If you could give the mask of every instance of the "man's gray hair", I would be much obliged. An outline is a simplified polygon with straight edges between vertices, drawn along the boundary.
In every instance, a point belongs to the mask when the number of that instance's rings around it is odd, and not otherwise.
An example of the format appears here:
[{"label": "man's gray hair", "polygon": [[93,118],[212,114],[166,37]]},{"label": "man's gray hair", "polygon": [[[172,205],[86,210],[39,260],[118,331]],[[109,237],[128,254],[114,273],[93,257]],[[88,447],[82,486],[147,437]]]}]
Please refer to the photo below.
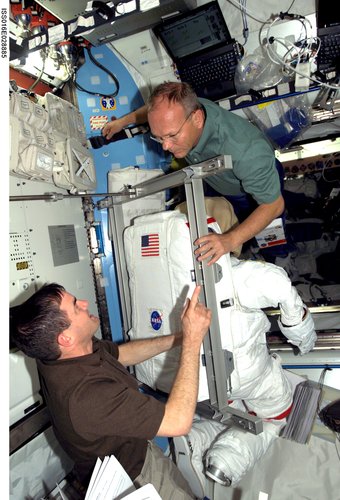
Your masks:
[{"label": "man's gray hair", "polygon": [[188,83],[180,82],[164,82],[154,89],[147,102],[147,112],[154,111],[158,104],[165,99],[169,101],[169,103],[177,103],[182,105],[187,115],[202,107],[196,94]]}]

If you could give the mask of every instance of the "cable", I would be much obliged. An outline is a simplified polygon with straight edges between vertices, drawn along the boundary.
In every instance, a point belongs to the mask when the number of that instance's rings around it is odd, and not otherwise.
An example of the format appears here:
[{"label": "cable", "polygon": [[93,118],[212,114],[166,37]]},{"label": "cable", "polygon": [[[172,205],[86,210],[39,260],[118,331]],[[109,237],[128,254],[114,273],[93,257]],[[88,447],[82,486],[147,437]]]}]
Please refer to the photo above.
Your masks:
[{"label": "cable", "polygon": [[[27,90],[28,93],[32,91],[37,85],[41,80],[42,77],[44,73],[45,67],[45,58],[43,61],[43,65],[40,71],[40,73],[37,78],[31,85]],[[36,69],[38,69],[37,67]]]},{"label": "cable", "polygon": [[[253,12],[248,8],[242,7],[242,10],[243,8],[246,15],[247,15],[256,21],[261,23],[263,24],[267,24],[269,20],[265,20],[259,19],[258,20],[257,13]],[[227,0],[238,9],[240,9],[240,5],[237,3],[235,2],[238,0]]]},{"label": "cable", "polygon": [[340,440],[340,433],[336,433],[335,431],[335,445],[336,451],[339,459],[340,461],[340,444],[339,446]]},{"label": "cable", "polygon": [[332,180],[328,179],[325,177],[325,173],[326,163],[324,163],[321,173],[321,176],[323,180],[327,183],[338,183],[339,181],[338,179],[334,179]]},{"label": "cable", "polygon": [[[309,41],[305,51],[304,55],[310,59],[316,57],[321,43],[319,38],[315,37],[307,37],[307,29],[305,23],[306,21],[311,28],[311,24],[310,21],[302,15],[294,14],[290,14],[289,11],[292,7],[295,1],[293,0],[285,13],[281,12],[279,16],[274,19],[271,23],[267,18],[267,20],[259,19],[256,13],[252,12],[246,5],[246,0],[238,0],[238,4],[235,0],[228,0],[228,2],[241,11],[244,27],[243,34],[245,38],[248,37],[248,27],[244,20],[246,15],[259,22],[265,25],[270,23],[269,31],[274,23],[287,17],[292,20],[299,20],[303,25],[306,32],[306,36],[304,41]],[[272,37],[267,36],[267,43],[265,46],[269,59],[275,64],[282,64],[285,70],[289,70],[306,79],[306,75],[299,71],[276,53],[274,54],[274,50],[271,46],[275,40],[285,46],[285,44],[282,40]],[[335,90],[340,90],[340,85],[332,85],[310,76],[307,77],[307,78],[318,85]],[[297,61],[302,63],[302,57],[303,53],[297,45],[291,44],[297,51]],[[317,44],[317,50],[313,54],[313,44],[312,40],[316,40]],[[286,48],[288,52],[286,55],[289,55],[290,49]],[[259,30],[261,31],[263,27]]]},{"label": "cable", "polygon": [[[290,64],[288,64],[281,60],[281,62],[286,69],[288,68],[289,69],[295,73],[303,77],[303,78],[307,78],[311,81],[322,87],[324,87],[335,90],[340,90],[340,85],[333,85],[322,81],[318,79],[311,76],[307,76],[303,73],[299,71]],[[272,58],[270,57],[268,53],[267,54],[269,58],[270,58],[272,62],[274,62]],[[272,41],[279,41],[279,44],[280,43],[279,39],[275,39]],[[277,61],[276,64],[280,64]]]},{"label": "cable", "polygon": [[291,4],[287,10],[287,14],[289,12],[295,2],[295,0],[293,0],[291,3]]},{"label": "cable", "polygon": [[92,54],[90,48],[86,47],[90,60],[98,67],[106,73],[113,79],[115,84],[116,90],[110,94],[104,94],[87,90],[77,83],[76,78],[76,72],[74,72],[73,79],[75,85],[78,90],[85,92],[89,94],[98,96],[107,97],[116,97],[119,92],[120,87],[119,82],[115,75],[112,73],[106,68],[98,62]]},{"label": "cable", "polygon": [[[273,43],[276,41],[286,48],[288,54],[290,53],[292,48],[296,50],[296,57],[301,58],[304,56],[309,58],[313,55],[311,53],[312,46],[312,42],[310,41],[315,39],[308,37],[308,31],[307,27],[306,22],[309,24],[309,28],[312,29],[310,21],[302,16],[280,12],[279,16],[275,17],[268,27],[266,37],[267,43],[266,48],[269,56],[270,51],[271,55],[277,57],[277,64],[284,64],[284,66],[287,66],[287,61],[280,56],[274,51],[273,47]],[[287,17],[291,20],[297,20],[301,23],[301,27],[304,31],[304,36],[301,40],[301,33],[298,37],[298,40],[295,44],[279,37],[277,38],[271,35],[271,31],[273,27],[276,23],[281,21],[286,18]],[[300,47],[296,43],[301,43]],[[286,45],[289,44],[290,48]],[[303,45],[302,42],[306,42]],[[304,45],[308,42],[306,46]]]},{"label": "cable", "polygon": [[[284,70],[292,72],[304,78],[308,78],[312,82],[320,86],[335,90],[339,90],[340,86],[331,84],[324,82],[317,78],[308,76],[297,69],[298,63],[310,60],[316,58],[320,48],[321,42],[318,37],[308,37],[306,23],[312,28],[310,21],[304,16],[297,14],[290,14],[289,11],[292,7],[295,1],[293,0],[286,12],[282,12],[272,21],[259,19],[256,13],[252,12],[246,5],[246,0],[238,0],[238,4],[235,0],[227,0],[235,7],[241,11],[244,29],[243,34],[246,43],[249,33],[246,16],[250,17],[264,25],[270,24],[267,33],[267,42],[264,46],[270,60],[277,65],[283,65]],[[277,21],[281,21],[287,17],[291,20],[297,20],[301,22],[305,32],[305,38],[299,41],[301,47],[290,42],[290,48],[286,46],[287,41],[282,41],[282,39],[269,36],[269,31]],[[278,42],[286,48],[286,54],[282,59],[274,50],[272,46],[274,41]],[[297,51],[295,59],[287,63],[287,59],[293,48]],[[318,46],[314,49],[315,42]],[[263,25],[259,31],[262,32]]]},{"label": "cable", "polygon": [[320,410],[320,405],[322,400],[323,392],[322,394],[323,389],[325,376],[327,371],[331,371],[332,370],[327,364],[324,369],[322,371],[320,375],[318,383],[318,387],[320,390],[317,403],[317,411],[316,409],[317,415],[319,415],[321,408]]},{"label": "cable", "polygon": [[243,27],[244,45],[246,44],[249,36],[249,30],[247,21],[247,17],[246,10],[247,12],[246,5],[247,0],[239,0],[239,4],[241,12]]},{"label": "cable", "polygon": [[317,284],[313,283],[311,283],[309,287],[310,296],[312,297],[312,301],[315,302],[317,301],[317,299],[314,295],[312,291],[312,287],[315,287],[320,293],[323,299],[326,299],[324,300],[328,301],[327,295],[325,293]]},{"label": "cable", "polygon": [[[295,73],[304,78],[306,78],[320,86],[335,90],[340,90],[340,85],[329,84],[309,75],[308,76],[297,69],[297,68],[301,62],[306,62],[316,58],[320,48],[321,42],[318,37],[308,37],[307,22],[311,30],[312,26],[309,20],[303,16],[296,14],[290,14],[281,12],[279,16],[275,17],[268,27],[266,38],[267,43],[264,45],[267,55],[272,62],[277,65],[283,65],[284,70]],[[304,31],[304,39],[298,39],[297,42],[293,43],[279,37],[275,37],[270,34],[273,27],[277,22],[281,21],[286,17],[292,20],[296,20],[300,22]],[[278,43],[286,49],[284,56],[280,56],[274,49],[274,42]]]}]

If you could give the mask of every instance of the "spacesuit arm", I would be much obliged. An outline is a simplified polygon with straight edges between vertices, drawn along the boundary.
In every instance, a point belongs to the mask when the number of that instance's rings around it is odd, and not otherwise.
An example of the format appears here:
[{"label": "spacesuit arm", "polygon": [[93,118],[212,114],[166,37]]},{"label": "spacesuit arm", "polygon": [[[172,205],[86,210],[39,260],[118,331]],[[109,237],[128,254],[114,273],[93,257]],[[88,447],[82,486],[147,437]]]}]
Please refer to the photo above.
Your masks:
[{"label": "spacesuit arm", "polygon": [[309,310],[305,307],[305,313],[303,318],[296,324],[287,325],[287,324],[283,322],[283,316],[281,313],[281,317],[278,321],[278,324],[281,331],[285,336],[288,340],[288,342],[298,347],[301,355],[303,355],[307,353],[314,348],[317,337],[315,330],[314,322],[311,314]]},{"label": "spacesuit arm", "polygon": [[280,310],[279,328],[286,337],[288,341],[299,348],[301,354],[305,354],[315,346],[316,336],[314,322],[311,315],[288,276],[285,270],[271,263],[265,263],[258,261],[241,261],[231,257],[234,285],[241,305],[250,309],[260,309],[279,306]]}]

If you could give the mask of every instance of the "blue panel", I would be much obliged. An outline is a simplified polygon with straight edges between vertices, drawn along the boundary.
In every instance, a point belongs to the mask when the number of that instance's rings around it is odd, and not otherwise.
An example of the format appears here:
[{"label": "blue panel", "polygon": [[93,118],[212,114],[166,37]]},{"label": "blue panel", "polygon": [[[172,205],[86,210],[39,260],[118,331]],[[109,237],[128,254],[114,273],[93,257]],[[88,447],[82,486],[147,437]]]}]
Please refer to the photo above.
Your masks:
[{"label": "blue panel", "polygon": [[[116,98],[103,100],[100,96],[92,95],[85,92],[77,91],[79,106],[84,118],[87,136],[101,135],[101,130],[106,118],[109,122],[113,116],[119,117],[128,113],[144,104],[143,98],[130,74],[111,49],[106,45],[92,48],[91,52],[94,58],[103,66],[113,73],[119,82],[120,89]],[[100,174],[105,175],[112,167],[116,168],[134,165],[138,165],[142,168],[158,168],[161,160],[164,159],[161,147],[147,136],[138,136],[134,138],[115,142],[94,151],[99,178],[99,187],[101,183]],[[89,91],[102,94],[115,92],[116,86],[113,79],[104,71],[96,66],[89,58],[86,52],[86,62],[79,70],[77,74],[77,83]],[[113,100],[113,109],[109,109],[107,105]]]},{"label": "blue panel", "polygon": [[[78,103],[84,119],[87,137],[101,134],[101,129],[106,119],[110,121],[112,116],[119,117],[143,105],[144,101],[133,79],[130,74],[110,47],[110,45],[91,48],[91,53],[99,63],[115,75],[119,82],[120,88],[118,95],[114,100],[109,98],[103,99],[99,96],[77,90]],[[96,167],[97,183],[97,193],[107,193],[107,186],[108,172],[112,169],[136,165],[142,168],[160,168],[164,163],[165,158],[161,147],[147,136],[140,135],[133,138],[114,142],[101,148],[92,150]],[[104,251],[105,255],[102,259],[103,271],[106,285],[106,294],[110,318],[111,329],[114,340],[118,341],[122,339],[122,324],[111,242],[107,236],[108,220],[106,211],[96,212],[96,220],[102,221]],[[111,94],[115,92],[116,88],[114,81],[108,74],[93,63],[86,52],[84,65],[77,71],[77,83],[83,88],[91,92],[101,94]]]}]

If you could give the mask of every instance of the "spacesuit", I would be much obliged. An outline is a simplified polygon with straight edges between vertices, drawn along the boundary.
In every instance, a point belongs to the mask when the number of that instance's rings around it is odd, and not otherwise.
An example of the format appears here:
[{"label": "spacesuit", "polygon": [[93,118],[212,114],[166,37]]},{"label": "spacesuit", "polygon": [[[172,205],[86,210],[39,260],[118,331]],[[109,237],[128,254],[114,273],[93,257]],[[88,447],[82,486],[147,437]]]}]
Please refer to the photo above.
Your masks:
[{"label": "spacesuit", "polygon": [[[233,353],[234,369],[231,374],[231,391],[229,404],[245,411],[252,412],[264,420],[264,431],[256,435],[234,428],[229,429],[219,422],[206,420],[194,421],[191,431],[186,439],[174,438],[178,450],[187,447],[191,448],[191,466],[196,472],[202,487],[193,492],[203,497],[205,474],[224,484],[236,484],[242,476],[265,452],[273,440],[278,436],[292,405],[292,387],[281,366],[279,356],[268,353],[266,334],[270,329],[270,323],[262,308],[280,306],[279,327],[290,343],[298,347],[302,355],[314,347],[316,336],[313,319],[284,270],[270,263],[259,261],[242,261],[227,254],[219,259],[223,277],[215,286],[218,305],[222,298],[232,296],[234,306],[227,308],[218,308],[221,344],[222,348]],[[132,327],[129,333],[132,338],[170,333],[178,328],[180,316],[185,299],[190,293],[195,283],[192,275],[193,263],[192,250],[186,216],[175,212],[163,212],[136,218],[133,226],[127,228],[124,237],[132,306]],[[155,389],[169,392],[177,369],[178,352],[176,348],[136,367],[137,378]],[[198,401],[209,399],[205,368],[201,362]],[[209,229],[221,232],[216,222],[209,220]]]},{"label": "spacesuit", "polygon": [[279,306],[280,312],[279,327],[290,343],[298,347],[302,355],[314,347],[316,336],[312,316],[293,286],[284,270],[270,263],[259,261],[241,261],[231,256],[232,276],[235,293],[235,306],[231,313],[231,335],[233,340],[234,370],[239,379],[237,388],[233,385],[231,399],[240,399],[246,401],[248,410],[254,412],[259,416],[265,418],[273,418],[285,413],[289,408],[292,402],[290,385],[282,370],[279,358],[275,355],[269,355],[266,340],[266,334],[270,329],[270,323],[262,308]]},{"label": "spacesuit", "polygon": [[175,438],[175,448],[184,468],[183,457],[190,450],[191,469],[187,477],[197,496],[203,496],[205,479],[203,474],[224,485],[236,485],[243,476],[264,454],[284,426],[292,404],[292,388],[277,355],[268,353],[265,336],[269,330],[270,324],[262,308],[279,306],[280,312],[279,327],[290,343],[298,347],[301,355],[306,354],[314,347],[316,336],[313,319],[284,270],[270,263],[259,261],[241,261],[231,256],[232,273],[237,305],[232,314],[232,330],[234,363],[235,367],[232,378],[238,377],[238,388],[232,392],[230,405],[242,410],[253,412],[263,419],[263,432],[255,435],[235,427],[228,429],[219,422],[200,420],[194,421],[192,429],[187,437],[188,449],[183,438]]}]

